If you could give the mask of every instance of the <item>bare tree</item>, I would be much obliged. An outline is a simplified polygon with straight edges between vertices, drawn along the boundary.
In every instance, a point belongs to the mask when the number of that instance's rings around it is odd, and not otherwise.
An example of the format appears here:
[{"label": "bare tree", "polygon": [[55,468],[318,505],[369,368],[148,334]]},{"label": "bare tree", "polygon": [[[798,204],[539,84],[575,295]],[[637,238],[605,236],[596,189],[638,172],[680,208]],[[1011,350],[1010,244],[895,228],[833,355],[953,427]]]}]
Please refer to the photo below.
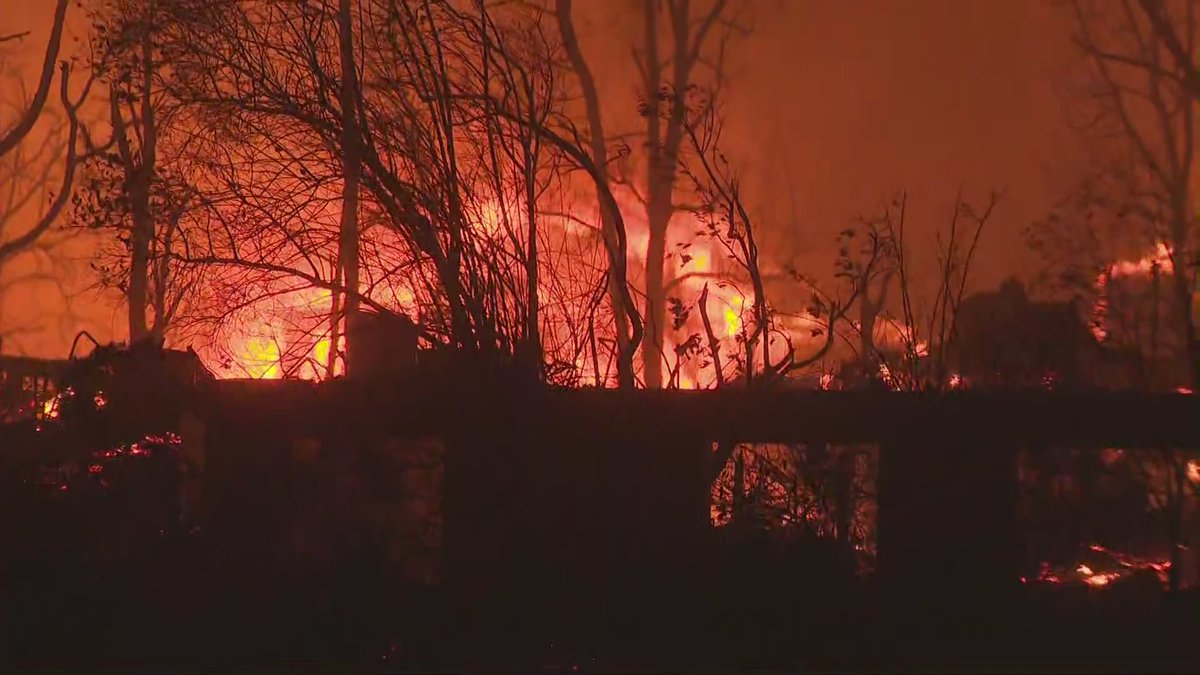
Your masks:
[{"label": "bare tree", "polygon": [[[713,386],[777,387],[791,373],[804,369],[822,359],[833,347],[836,325],[846,320],[847,313],[866,291],[865,282],[876,279],[878,269],[888,261],[880,246],[865,260],[854,260],[846,249],[839,254],[834,277],[849,286],[849,298],[825,294],[806,276],[792,269],[786,277],[814,295],[798,336],[780,322],[785,317],[769,304],[764,267],[756,239],[757,226],[743,200],[740,176],[721,148],[723,124],[714,92],[693,88],[682,100],[681,128],[683,136],[678,169],[697,203],[693,211],[702,228],[702,238],[732,266],[706,279],[694,307],[678,297],[669,300],[676,330],[685,324],[694,308],[698,310],[703,333],[691,336],[676,351],[706,353],[714,374]],[[769,515],[773,524],[808,529],[809,533],[834,533],[848,545],[856,501],[853,468],[845,469],[857,457],[857,450],[833,450],[821,442],[807,446],[749,445],[724,442],[717,444],[709,465],[709,479],[717,504],[727,503],[730,521],[744,526],[767,510],[782,506],[784,512]],[[740,297],[750,296],[749,313],[727,345],[716,335],[710,316],[710,282],[724,289],[747,283],[750,292],[737,291]],[[814,489],[827,468],[834,471],[833,491]],[[817,504],[822,495],[835,494],[839,505]],[[799,353],[796,337],[812,347],[808,353]],[[670,385],[678,387],[673,368]],[[818,524],[823,518],[831,523],[828,528]]]},{"label": "bare tree", "polygon": [[[1200,67],[1197,63],[1194,26],[1196,9],[1191,4],[1184,5],[1182,21],[1177,6],[1173,6],[1165,0],[1139,0],[1138,5],[1150,25],[1155,36],[1169,54],[1173,62],[1172,67],[1168,70],[1169,76],[1175,77],[1200,102]],[[1158,67],[1150,61],[1142,63],[1142,67]]]},{"label": "bare tree", "polygon": [[[70,93],[71,64],[58,59],[68,2],[61,0],[56,4],[53,22],[36,88],[32,96],[12,103],[16,119],[0,118],[0,274],[8,262],[21,255],[49,245],[49,234],[69,201],[78,166],[93,150],[89,137],[79,118],[79,109],[86,98],[92,82],[90,77],[76,97]],[[55,80],[56,68],[59,72],[59,100],[66,118],[35,142],[31,134],[41,119],[45,119],[46,107]],[[7,48],[25,38],[25,33],[4,36],[0,41],[0,48]],[[2,283],[7,287],[30,278],[9,279]]]},{"label": "bare tree", "polygon": [[[499,22],[483,4],[467,10],[451,2],[363,2],[356,12],[353,59],[342,59],[345,7],[209,3],[204,21],[194,21],[186,58],[172,65],[181,73],[175,96],[202,114],[207,141],[194,144],[202,178],[197,199],[211,212],[189,249],[174,256],[182,265],[223,267],[313,286],[377,309],[398,309],[376,293],[381,286],[396,285],[432,345],[451,345],[485,360],[541,352],[543,325],[569,303],[554,300],[555,293],[586,294],[590,288],[562,288],[557,254],[546,255],[543,242],[562,243],[540,211],[561,162],[568,160],[594,175],[596,167],[575,137],[563,136],[552,49],[538,14],[515,8]],[[346,142],[360,160],[359,242],[363,281],[356,290],[344,273],[346,255],[330,260],[325,252],[351,228],[325,226],[324,204],[347,187]],[[342,66],[356,65],[357,85],[344,87]],[[575,328],[551,337],[579,343]]]},{"label": "bare tree", "polygon": [[[648,2],[643,4],[644,40],[643,47],[634,51],[640,78],[642,101],[640,112],[645,119],[646,169],[646,193],[644,198],[649,232],[646,256],[646,303],[647,331],[642,353],[645,383],[648,388],[662,387],[664,333],[667,308],[665,264],[669,223],[678,207],[675,191],[680,153],[684,138],[685,97],[692,87],[696,68],[706,63],[713,64],[719,80],[723,76],[725,47],[730,37],[744,30],[729,13],[729,0],[714,0],[706,7],[694,12],[691,0],[672,0],[665,3]],[[665,55],[659,43],[661,18],[667,19],[670,38]],[[715,59],[706,49],[709,40],[717,40]]]},{"label": "bare tree", "polygon": [[[982,209],[964,200],[961,188],[954,200],[948,228],[938,230],[936,236],[936,275],[932,298],[925,302],[914,272],[906,230],[908,211],[907,193],[901,193],[876,215],[860,219],[860,227],[844,233],[852,235],[860,230],[869,244],[870,258],[881,256],[884,260],[879,277],[887,284],[894,275],[898,284],[900,305],[899,316],[889,313],[882,315],[899,339],[901,351],[897,357],[876,352],[887,384],[892,388],[913,390],[942,389],[952,385],[950,367],[953,361],[952,352],[958,332],[958,314],[981,237],[999,202],[1002,194],[992,191]],[[871,299],[872,310],[878,312],[883,309],[879,300]],[[874,278],[869,274],[863,278],[868,289]],[[866,321],[856,329],[863,332]]]},{"label": "bare tree", "polygon": [[[667,367],[664,337],[670,313],[669,288],[666,265],[668,225],[680,206],[676,200],[677,164],[684,139],[682,127],[683,99],[703,67],[712,69],[718,82],[723,75],[725,46],[732,37],[748,31],[739,21],[734,3],[722,0],[701,3],[688,0],[640,3],[643,26],[634,55],[640,99],[639,114],[645,122],[643,136],[645,180],[643,189],[640,181],[612,175],[607,164],[629,153],[623,145],[614,152],[602,123],[599,88],[577,39],[570,0],[555,3],[555,11],[570,70],[576,75],[584,101],[589,159],[595,164],[597,183],[620,182],[631,189],[646,209],[649,231],[646,254],[645,331],[640,335],[644,384],[650,389],[665,386],[664,371]],[[610,227],[619,210],[605,205],[602,196],[601,217],[609,249],[623,249],[623,236]],[[610,293],[628,282],[616,268],[610,270]],[[621,323],[621,312],[629,313],[628,307],[619,309],[616,322]],[[632,374],[622,371],[623,382],[628,382]],[[639,331],[635,325],[631,333],[637,336]],[[667,44],[659,44],[666,36]]]},{"label": "bare tree", "polygon": [[[1195,314],[1198,235],[1196,156],[1197,105],[1200,101],[1200,16],[1194,3],[1183,0],[1123,0],[1111,3],[1072,0],[1066,5],[1074,24],[1075,43],[1084,59],[1083,87],[1071,101],[1080,118],[1076,127],[1092,149],[1091,164],[1097,168],[1049,218],[1030,229],[1030,239],[1052,265],[1073,253],[1083,250],[1090,265],[1064,279],[1081,296],[1107,310],[1100,334],[1109,346],[1133,350],[1141,362],[1170,358],[1172,372],[1184,371],[1191,391],[1200,387],[1200,353]],[[1144,473],[1160,476],[1165,502],[1161,508],[1171,549],[1170,587],[1178,589],[1187,460],[1185,453],[1172,450],[1138,454]],[[1131,258],[1150,261],[1145,288],[1119,297],[1109,271],[1115,261]],[[1149,330],[1114,331],[1125,319]]]},{"label": "bare tree", "polygon": [[[345,315],[350,318],[357,314],[360,304],[357,293],[359,288],[359,240],[358,223],[359,187],[361,168],[360,136],[356,103],[361,100],[354,56],[354,36],[351,0],[339,0],[337,16],[340,70],[341,82],[339,103],[342,116],[342,201],[339,242],[339,273],[350,292],[344,295]],[[327,376],[333,377],[338,343],[338,299],[341,294],[334,294],[331,312],[331,345],[327,367]]]},{"label": "bare tree", "polygon": [[[1197,48],[1200,18],[1193,2],[1164,0],[1123,0],[1117,4],[1073,0],[1068,6],[1075,24],[1075,41],[1086,60],[1085,91],[1073,101],[1084,119],[1078,126],[1094,150],[1093,164],[1101,172],[1082,187],[1073,203],[1082,206],[1073,213],[1060,208],[1058,222],[1050,221],[1035,228],[1031,235],[1044,250],[1062,246],[1046,230],[1064,227],[1063,216],[1083,214],[1088,220],[1075,229],[1111,254],[1114,242],[1149,256],[1160,246],[1166,249],[1167,264],[1159,270],[1167,309],[1166,330],[1152,332],[1175,336],[1174,349],[1188,366],[1192,389],[1200,385],[1200,351],[1193,308],[1197,262],[1196,172]],[[1093,278],[1114,261],[1109,258],[1083,276]],[[1157,338],[1151,350],[1160,349]]]},{"label": "bare tree", "polygon": [[[768,382],[784,374],[805,368],[823,357],[833,344],[833,324],[841,320],[860,295],[858,280],[847,276],[849,260],[839,257],[838,277],[850,281],[851,292],[848,299],[817,297],[808,318],[813,321],[808,337],[825,337],[812,354],[798,355],[791,335],[777,324],[777,314],[768,301],[763,266],[755,234],[757,227],[743,201],[740,176],[724,153],[720,144],[723,125],[714,92],[694,88],[681,102],[686,111],[678,115],[683,136],[678,172],[687,179],[698,203],[694,211],[705,230],[705,234],[735,266],[736,274],[749,282],[751,298],[750,321],[737,339],[741,353],[738,358],[742,378],[747,385],[762,379]],[[797,273],[790,276],[812,291],[816,288],[806,276]],[[777,357],[772,357],[771,345],[783,347]],[[878,260],[872,259],[863,266],[868,270],[873,269]],[[724,281],[734,283],[736,277]]]},{"label": "bare tree", "polygon": [[116,234],[110,246],[101,247],[95,263],[102,287],[119,289],[126,308],[128,336],[132,342],[148,337],[163,340],[191,286],[190,275],[174,267],[170,254],[183,238],[188,214],[198,206],[186,156],[191,139],[187,129],[195,122],[169,92],[180,22],[187,20],[186,3],[165,3],[158,0],[106,0],[93,6],[92,69],[108,88],[108,121],[112,129],[112,149],[88,162],[84,186],[75,197],[75,224]]},{"label": "bare tree", "polygon": [[[597,190],[610,191],[609,154],[601,113],[600,96],[596,81],[581,49],[574,25],[572,0],[556,0],[555,8],[561,39],[584,98],[591,163],[595,166]],[[630,333],[630,320],[624,299],[628,292],[628,282],[624,265],[627,255],[623,230],[619,231],[616,223],[620,216],[615,199],[600,199],[600,213],[603,238],[611,260],[620,262],[620,265],[609,265],[608,292],[613,309],[618,353],[622,356],[618,361],[618,380],[621,388],[632,388],[634,384],[633,354],[636,349]]]},{"label": "bare tree", "polygon": [[[69,0],[58,0],[41,70],[36,91],[24,110],[19,112],[16,122],[5,128],[0,136],[0,156],[4,156],[22,142],[33,128],[41,114],[49,97],[54,77]],[[0,40],[0,44],[21,40],[29,33],[4,35]]]}]

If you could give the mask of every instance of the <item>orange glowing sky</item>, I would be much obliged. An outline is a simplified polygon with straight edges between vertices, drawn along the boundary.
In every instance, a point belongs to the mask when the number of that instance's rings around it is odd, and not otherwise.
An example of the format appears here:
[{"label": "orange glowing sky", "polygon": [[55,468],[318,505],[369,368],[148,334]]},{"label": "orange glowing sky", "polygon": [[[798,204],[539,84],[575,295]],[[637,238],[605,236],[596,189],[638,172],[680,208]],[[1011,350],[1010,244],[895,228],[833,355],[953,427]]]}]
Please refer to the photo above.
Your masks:
[{"label": "orange glowing sky", "polygon": [[[944,225],[956,188],[963,183],[971,195],[1002,187],[1008,193],[991,231],[986,234],[974,286],[993,286],[1003,277],[1032,263],[1020,240],[1020,228],[1044,214],[1077,176],[1077,152],[1064,123],[1054,83],[1074,59],[1065,24],[1043,0],[760,0],[754,3],[756,27],[731,60],[734,76],[727,86],[727,151],[746,170],[744,182],[765,232],[761,246],[774,258],[827,269],[833,258],[833,237],[855,213],[868,211],[900,189],[909,189],[915,256],[922,257],[917,239]],[[637,119],[628,37],[637,24],[611,10],[628,2],[578,0],[585,50],[596,60],[610,128],[629,128]],[[43,318],[61,305],[58,292],[43,284],[4,297],[0,319],[9,324],[45,324],[20,344],[23,352],[47,356],[63,355],[75,330],[86,327],[102,339],[120,336],[122,321],[108,299],[85,294],[74,302],[81,319],[66,326]],[[0,27],[32,31],[26,66],[36,65],[47,32],[52,3],[1,1]],[[32,87],[32,66],[25,78]]]}]

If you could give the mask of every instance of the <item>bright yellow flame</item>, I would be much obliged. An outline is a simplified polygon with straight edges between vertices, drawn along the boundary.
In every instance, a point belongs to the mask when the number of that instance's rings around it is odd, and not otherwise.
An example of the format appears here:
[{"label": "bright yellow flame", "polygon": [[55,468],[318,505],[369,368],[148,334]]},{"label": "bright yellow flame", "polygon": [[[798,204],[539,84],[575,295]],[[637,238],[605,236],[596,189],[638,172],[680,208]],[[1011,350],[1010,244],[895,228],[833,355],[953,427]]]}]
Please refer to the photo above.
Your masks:
[{"label": "bright yellow flame", "polygon": [[1110,267],[1111,276],[1145,275],[1150,274],[1156,265],[1162,274],[1170,274],[1174,271],[1171,259],[1171,251],[1165,244],[1160,242],[1156,246],[1155,251],[1135,261],[1118,261]]},{"label": "bright yellow flame", "polygon": [[329,336],[318,341],[313,348],[313,356],[315,361],[319,364],[325,364],[328,360],[330,352],[330,346],[331,342]]},{"label": "bright yellow flame", "polygon": [[410,306],[414,303],[415,299],[413,292],[408,287],[401,287],[397,295],[397,299],[401,305]]},{"label": "bright yellow flame", "polygon": [[481,206],[479,211],[479,221],[478,225],[482,233],[489,237],[496,237],[501,234],[503,223],[503,214],[501,210],[499,202],[495,200],[490,200]]},{"label": "bright yellow flame", "polygon": [[724,309],[724,319],[727,337],[735,337],[741,328],[741,320],[737,312],[730,308]]},{"label": "bright yellow flame", "polygon": [[744,301],[741,296],[735,296],[730,299],[730,305],[724,309],[723,315],[726,337],[734,337],[742,330],[742,322],[740,312]]},{"label": "bright yellow flame", "polygon": [[1080,564],[1076,570],[1083,578],[1084,583],[1094,587],[1102,587],[1108,584],[1119,576],[1119,574],[1113,573],[1096,573],[1091,568],[1084,564]]},{"label": "bright yellow flame", "polygon": [[279,379],[283,376],[280,366],[280,350],[277,341],[269,337],[253,337],[246,340],[240,360],[241,367],[245,370],[247,377],[254,379]]}]

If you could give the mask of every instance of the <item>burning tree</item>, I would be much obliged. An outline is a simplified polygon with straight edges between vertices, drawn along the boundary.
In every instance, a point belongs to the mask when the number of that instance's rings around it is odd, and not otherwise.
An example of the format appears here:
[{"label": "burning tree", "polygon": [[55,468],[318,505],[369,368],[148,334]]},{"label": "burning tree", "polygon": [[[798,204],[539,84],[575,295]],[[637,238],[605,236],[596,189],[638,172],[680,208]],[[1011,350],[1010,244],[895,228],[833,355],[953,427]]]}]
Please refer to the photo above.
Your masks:
[{"label": "burning tree", "polygon": [[[680,244],[670,257],[681,264],[668,287],[674,330],[696,330],[677,344],[677,363],[669,370],[671,386],[679,386],[679,363],[689,356],[697,362],[696,387],[786,387],[793,375],[824,359],[836,343],[837,329],[890,260],[880,241],[859,260],[844,248],[833,267],[839,291],[830,292],[790,266],[772,270],[778,263],[760,254],[756,236],[760,226],[744,202],[739,173],[720,145],[724,124],[716,91],[692,87],[679,99],[686,108],[679,115],[684,136],[677,170],[693,200],[698,237]],[[822,542],[832,545],[827,552],[843,562],[872,545],[869,514],[874,455],[867,448],[835,447],[827,443],[750,445],[726,442],[715,444],[710,466],[714,524],[733,523],[738,531],[754,525],[769,527],[793,543],[804,542],[804,554],[817,554],[825,549],[807,547]],[[768,297],[768,280],[785,281],[793,293],[812,295],[806,310],[792,315],[774,307]],[[701,255],[708,260],[704,267],[692,264]],[[711,379],[700,379],[711,368]]]},{"label": "burning tree", "polygon": [[[626,159],[633,153],[623,144],[614,151],[604,133],[597,85],[575,33],[571,2],[557,2],[555,7],[569,67],[576,76],[584,99],[591,156],[600,172],[598,184],[611,180],[632,192],[646,224],[644,257],[645,265],[645,333],[642,348],[642,375],[647,388],[670,386],[672,346],[667,338],[674,309],[671,297],[674,270],[668,263],[672,219],[683,210],[679,201],[679,162],[686,151],[685,112],[688,106],[685,99],[693,84],[704,79],[701,71],[707,69],[718,84],[724,76],[724,50],[731,39],[747,32],[740,3],[718,0],[703,3],[682,0],[665,3],[644,3],[641,7],[642,27],[634,52],[640,102],[638,112],[646,127],[637,134],[643,137],[645,151],[640,168],[646,172],[644,181],[608,169],[606,160]],[[623,237],[613,237],[607,224],[607,229],[614,248],[623,248]],[[615,209],[601,210],[602,222],[613,219]]]},{"label": "burning tree", "polygon": [[[511,7],[496,18],[485,6],[463,9],[452,3],[364,2],[354,13],[354,37],[346,35],[347,6],[207,3],[180,25],[179,42],[189,46],[174,63],[173,95],[193,112],[187,157],[196,166],[188,242],[170,255],[176,265],[213,270],[207,290],[217,305],[240,307],[313,289],[323,297],[305,320],[329,367],[340,348],[337,329],[358,302],[376,311],[405,312],[420,322],[427,344],[448,346],[488,361],[517,355],[537,372],[590,370],[593,381],[606,381],[596,330],[586,328],[603,296],[593,292],[615,261],[596,260],[566,219],[547,215],[549,202],[563,187],[563,165],[581,165],[596,179],[596,165],[563,127],[553,49],[540,12]],[[353,37],[357,58],[351,70],[342,41]],[[351,204],[355,175],[360,183],[360,205]],[[358,260],[360,283],[351,287],[353,260]],[[331,318],[324,330],[316,313]]]},{"label": "burning tree", "polygon": [[[1195,139],[1197,93],[1195,45],[1200,25],[1193,3],[1156,0],[1130,0],[1111,4],[1076,0],[1064,5],[1074,25],[1076,44],[1082,57],[1078,91],[1074,91],[1068,112],[1089,149],[1089,164],[1097,168],[1044,220],[1028,229],[1030,244],[1044,256],[1050,288],[1079,298],[1091,308],[1094,334],[1108,354],[1122,354],[1126,365],[1117,386],[1128,388],[1182,388],[1195,391],[1200,380],[1200,345],[1197,341],[1195,305],[1197,238]],[[1178,588],[1183,514],[1188,495],[1187,456],[1179,451],[1147,452],[1129,450],[1122,457],[1142,467],[1133,473],[1157,502],[1146,507],[1159,514],[1170,546],[1171,585]]]},{"label": "burning tree", "polygon": [[[843,386],[853,386],[861,378],[895,390],[941,390],[961,386],[961,377],[954,370],[960,352],[972,349],[959,334],[959,313],[966,298],[967,284],[981,237],[1002,196],[993,190],[982,207],[967,201],[960,189],[953,202],[948,227],[937,229],[932,295],[929,280],[919,278],[906,232],[908,213],[908,194],[900,193],[876,214],[859,217],[854,225],[840,232],[838,239],[841,252],[840,274],[854,281],[860,300],[859,321],[843,315],[839,322],[846,335],[858,339],[858,363],[842,369]],[[886,303],[894,281],[899,289],[899,312]]]},{"label": "burning tree", "polygon": [[[644,47],[635,52],[642,83],[641,113],[646,121],[646,189],[645,200],[648,230],[646,257],[646,308],[648,335],[643,350],[643,362],[646,385],[652,388],[662,386],[663,338],[666,316],[667,280],[664,275],[668,230],[676,205],[677,168],[685,138],[686,95],[693,85],[693,71],[705,61],[704,47],[711,34],[718,42],[715,63],[718,82],[722,76],[724,48],[730,37],[745,29],[738,25],[736,17],[728,13],[728,1],[716,0],[694,16],[689,0],[665,3],[648,3],[644,5]],[[659,46],[659,21],[664,9],[671,36],[667,49],[669,56],[664,57]]]},{"label": "burning tree", "polygon": [[[1043,222],[1030,229],[1030,242],[1045,255],[1049,269],[1056,271],[1057,287],[1097,303],[1107,317],[1099,328],[1103,337],[1116,345],[1139,349],[1149,361],[1167,357],[1188,371],[1188,388],[1197,389],[1200,362],[1194,317],[1197,225],[1195,164],[1196,84],[1196,36],[1200,26],[1193,3],[1134,0],[1118,3],[1097,3],[1080,0],[1067,4],[1075,27],[1075,41],[1084,59],[1080,91],[1073,99],[1077,128],[1092,150],[1091,164],[1099,168]],[[1142,275],[1130,275],[1115,266],[1120,260],[1147,261]],[[1121,324],[1138,315],[1141,330],[1122,330]],[[1139,276],[1147,281],[1138,289],[1129,288],[1130,279]]]}]

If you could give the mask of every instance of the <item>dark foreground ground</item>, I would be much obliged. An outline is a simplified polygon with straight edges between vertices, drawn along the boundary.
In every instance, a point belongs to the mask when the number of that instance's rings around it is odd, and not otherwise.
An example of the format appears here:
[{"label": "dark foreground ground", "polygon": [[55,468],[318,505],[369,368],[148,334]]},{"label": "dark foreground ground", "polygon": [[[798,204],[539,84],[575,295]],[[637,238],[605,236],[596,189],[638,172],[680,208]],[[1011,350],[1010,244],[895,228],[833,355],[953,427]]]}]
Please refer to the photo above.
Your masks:
[{"label": "dark foreground ground", "polygon": [[1200,672],[1200,596],[1191,591],[1174,596],[1134,583],[1103,590],[1065,586],[1023,587],[1001,599],[954,598],[937,601],[886,595],[870,582],[831,573],[819,561],[787,560],[726,546],[715,548],[711,564],[679,573],[679,584],[580,590],[576,596],[550,589],[540,596],[496,588],[489,598],[456,597],[452,587],[403,585],[369,554],[319,565],[276,559],[248,559],[201,536],[162,536],[113,561],[82,560],[78,553],[84,533],[58,531],[4,551],[0,663],[6,671],[47,672],[246,670],[280,672],[376,672],[481,668],[545,672],[747,669],[908,670],[955,672]]}]

